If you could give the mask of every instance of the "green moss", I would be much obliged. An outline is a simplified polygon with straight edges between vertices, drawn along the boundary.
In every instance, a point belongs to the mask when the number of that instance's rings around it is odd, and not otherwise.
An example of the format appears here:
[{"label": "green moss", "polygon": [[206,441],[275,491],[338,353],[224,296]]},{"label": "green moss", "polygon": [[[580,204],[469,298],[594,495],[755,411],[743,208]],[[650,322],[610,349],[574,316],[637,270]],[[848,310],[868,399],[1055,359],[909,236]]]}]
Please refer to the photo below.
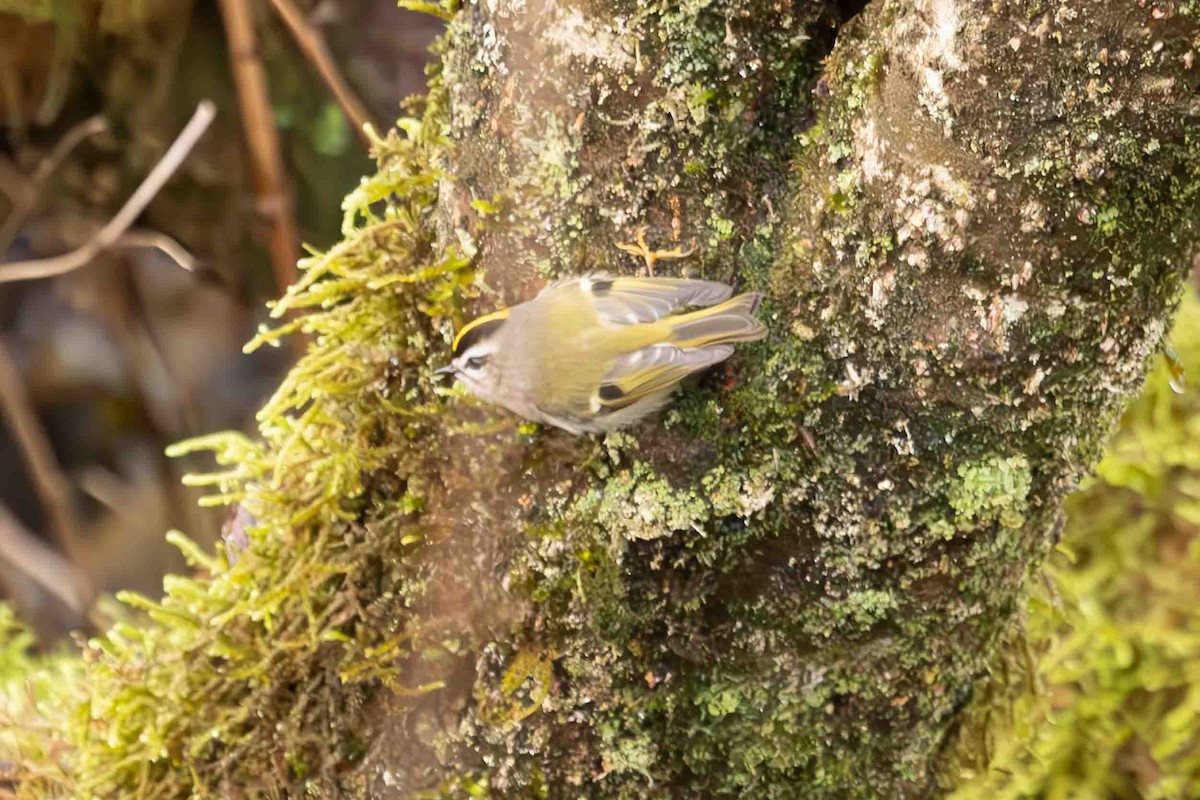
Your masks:
[{"label": "green moss", "polygon": [[657,760],[657,748],[646,732],[628,732],[609,727],[602,727],[600,731],[600,747],[601,757],[607,770],[617,774],[630,773],[648,779],[652,778],[653,769]]},{"label": "green moss", "polygon": [[901,606],[893,590],[864,590],[853,592],[843,601],[836,605],[836,619],[839,626],[853,630],[866,630],[879,621],[887,618]]},{"label": "green moss", "polygon": [[76,655],[63,649],[48,653],[34,653],[35,638],[17,619],[11,607],[0,602],[0,786],[11,780],[21,780],[22,797],[65,796],[68,787],[59,765],[60,747],[57,738],[46,735],[41,726],[62,724],[63,719],[72,719],[79,711],[76,700],[84,674],[84,667]]},{"label": "green moss", "polygon": [[993,458],[962,465],[956,470],[960,481],[952,487],[948,499],[954,511],[957,524],[969,526],[997,519],[1004,528],[1021,528],[1025,522],[1024,513],[1032,483],[1028,460],[1022,456],[1005,458]]},{"label": "green moss", "polygon": [[[402,120],[402,130],[374,142],[380,169],[345,200],[344,241],[325,253],[315,253],[301,263],[305,275],[272,310],[281,325],[261,332],[249,348],[274,345],[285,335],[308,336],[308,351],[259,413],[260,437],[216,434],[173,447],[172,454],[211,449],[223,470],[188,478],[190,484],[213,488],[208,504],[238,504],[249,547],[236,555],[203,553],[180,534],[171,534],[195,570],[190,576],[167,576],[161,601],[126,593],[122,598],[145,616],[119,624],[87,643],[77,680],[56,688],[54,700],[27,710],[42,726],[6,732],[0,743],[16,742],[21,797],[182,797],[226,795],[230,786],[256,796],[335,790],[370,745],[366,703],[382,688],[417,697],[437,685],[406,685],[396,666],[401,657],[445,648],[418,635],[404,609],[425,593],[426,578],[417,560],[424,538],[413,522],[425,499],[421,446],[439,429],[439,408],[430,402],[430,361],[445,332],[437,321],[453,314],[458,291],[473,280],[463,258],[434,251],[428,215],[434,206],[444,119],[435,90],[423,120]],[[28,758],[28,753],[57,754],[52,760]]]}]

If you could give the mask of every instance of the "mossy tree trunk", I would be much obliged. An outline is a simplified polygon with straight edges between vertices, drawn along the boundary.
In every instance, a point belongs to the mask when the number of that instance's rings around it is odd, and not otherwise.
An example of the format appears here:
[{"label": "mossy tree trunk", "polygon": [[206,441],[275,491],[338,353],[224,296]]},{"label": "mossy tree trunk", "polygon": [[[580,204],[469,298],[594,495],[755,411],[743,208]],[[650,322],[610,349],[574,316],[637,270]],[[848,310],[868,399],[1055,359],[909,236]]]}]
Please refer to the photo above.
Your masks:
[{"label": "mossy tree trunk", "polygon": [[1191,3],[1124,0],[877,0],[847,24],[828,3],[749,0],[663,4],[499,0],[466,6],[452,22],[443,64],[453,147],[437,210],[441,240],[475,254],[489,288],[476,310],[527,298],[546,277],[585,270],[634,271],[639,265],[613,247],[646,225],[651,244],[698,243],[694,258],[661,266],[765,291],[772,337],[690,388],[661,418],[602,444],[558,434],[451,437],[428,519],[454,534],[425,612],[464,621],[474,645],[445,690],[394,717],[366,772],[378,792],[407,790],[455,775],[484,775],[496,796],[605,797],[926,797],[934,783],[934,760],[1000,634],[1012,623],[1027,578],[1053,544],[1062,498],[1097,461],[1104,439],[1161,343],[1195,239],[1198,23]]},{"label": "mossy tree trunk", "polygon": [[[345,241],[314,258],[275,312],[309,309],[256,344],[300,327],[312,333],[308,353],[261,412],[260,440],[216,434],[177,449],[213,449],[225,470],[195,479],[240,505],[228,538],[247,542],[235,565],[176,540],[199,574],[167,580],[163,600],[127,598],[150,613],[141,628],[124,621],[93,642],[18,753],[26,797],[409,795],[414,791],[516,798],[924,798],[935,792],[939,752],[1056,532],[1062,498],[1088,470],[1162,340],[1193,247],[1200,183],[1197,4],[1191,0],[875,0],[852,22],[839,16],[850,3],[708,0],[674,4],[484,0],[454,13],[424,120],[376,143],[381,168],[346,200]],[[553,275],[641,267],[614,247],[644,226],[652,244],[697,244],[690,260],[659,264],[761,291],[771,335],[688,387],[657,419],[605,439],[523,429],[492,409],[433,397],[431,365],[443,361],[451,314],[474,264],[488,289],[469,312],[523,299]]]}]

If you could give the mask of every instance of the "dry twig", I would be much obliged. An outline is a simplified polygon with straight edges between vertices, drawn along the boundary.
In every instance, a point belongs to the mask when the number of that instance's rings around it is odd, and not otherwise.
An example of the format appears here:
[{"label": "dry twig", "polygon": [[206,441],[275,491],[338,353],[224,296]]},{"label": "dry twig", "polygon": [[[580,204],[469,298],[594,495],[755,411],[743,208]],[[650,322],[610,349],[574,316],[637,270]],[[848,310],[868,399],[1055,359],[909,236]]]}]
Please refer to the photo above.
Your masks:
[{"label": "dry twig", "polygon": [[267,89],[265,71],[257,51],[257,38],[248,0],[218,0],[225,26],[233,73],[253,169],[258,211],[268,218],[271,227],[269,241],[272,264],[278,290],[281,295],[296,279],[299,254],[299,236],[289,196],[287,192],[279,138]]},{"label": "dry twig", "polygon": [[208,127],[215,115],[215,107],[211,101],[204,100],[200,103],[191,119],[171,146],[115,216],[83,246],[60,256],[11,263],[0,265],[0,283],[40,278],[63,274],[90,263],[101,253],[125,243],[144,246],[150,243],[170,255],[183,266],[193,263],[191,258],[176,241],[162,234],[128,233],[128,229],[179,167]]},{"label": "dry twig", "polygon": [[0,502],[0,560],[27,576],[62,601],[76,613],[84,614],[94,598],[94,591],[88,579],[68,561],[44,544],[25,528],[4,504]]},{"label": "dry twig", "polygon": [[41,425],[16,367],[5,344],[0,340],[0,414],[4,417],[27,464],[32,481],[50,522],[51,531],[62,552],[73,562],[77,549],[79,527],[72,501],[70,485],[56,458],[49,438]]},{"label": "dry twig", "polygon": [[93,116],[73,127],[57,142],[52,150],[39,164],[31,177],[22,182],[23,190],[18,197],[13,198],[14,207],[0,225],[0,255],[5,253],[26,219],[29,213],[36,205],[40,189],[57,170],[66,159],[83,141],[109,129],[106,120],[99,116]]},{"label": "dry twig", "polygon": [[304,55],[326,84],[364,145],[371,146],[371,140],[366,131],[366,126],[370,125],[378,131],[378,126],[372,118],[370,113],[338,70],[319,30],[312,25],[292,0],[271,0],[273,7],[288,27]]}]

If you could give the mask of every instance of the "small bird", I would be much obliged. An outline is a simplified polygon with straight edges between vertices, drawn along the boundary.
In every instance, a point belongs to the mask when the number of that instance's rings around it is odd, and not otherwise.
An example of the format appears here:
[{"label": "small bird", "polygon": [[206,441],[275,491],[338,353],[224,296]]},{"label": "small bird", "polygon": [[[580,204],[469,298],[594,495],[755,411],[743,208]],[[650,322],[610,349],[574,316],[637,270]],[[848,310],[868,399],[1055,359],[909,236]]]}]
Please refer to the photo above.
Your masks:
[{"label": "small bird", "polygon": [[[633,423],[662,407],[677,384],[685,377],[729,358],[736,343],[760,340],[767,334],[764,325],[753,316],[762,295],[747,292],[731,298],[732,288],[720,282],[663,277],[615,277],[599,274],[565,279],[547,286],[532,300],[475,319],[460,330],[453,342],[451,363],[435,374],[452,374],[476,396],[502,406],[528,419],[549,424],[575,434],[613,431]],[[702,308],[686,313],[673,313],[688,306]]]}]

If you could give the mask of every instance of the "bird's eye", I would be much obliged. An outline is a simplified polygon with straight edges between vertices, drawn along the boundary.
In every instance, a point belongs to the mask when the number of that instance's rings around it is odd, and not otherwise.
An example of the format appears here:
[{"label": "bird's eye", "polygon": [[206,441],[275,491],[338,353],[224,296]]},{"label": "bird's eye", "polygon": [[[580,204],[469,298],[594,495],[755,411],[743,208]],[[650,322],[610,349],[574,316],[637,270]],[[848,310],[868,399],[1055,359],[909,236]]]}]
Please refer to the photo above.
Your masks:
[{"label": "bird's eye", "polygon": [[488,360],[486,356],[478,356],[476,357],[472,357],[466,360],[465,364],[466,368],[473,370],[477,370],[482,368],[486,364]]}]

